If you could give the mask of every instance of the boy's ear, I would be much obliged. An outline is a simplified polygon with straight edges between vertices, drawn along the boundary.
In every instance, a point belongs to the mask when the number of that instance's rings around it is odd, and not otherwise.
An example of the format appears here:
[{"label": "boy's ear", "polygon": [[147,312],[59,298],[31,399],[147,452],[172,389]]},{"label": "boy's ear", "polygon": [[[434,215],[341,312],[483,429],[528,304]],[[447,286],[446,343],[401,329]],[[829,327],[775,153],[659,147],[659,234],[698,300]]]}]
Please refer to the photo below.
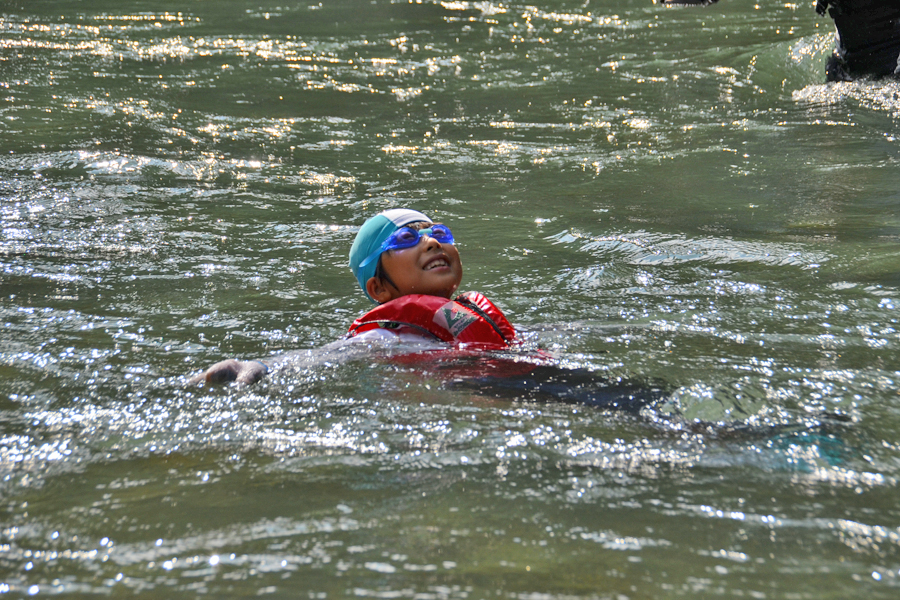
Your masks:
[{"label": "boy's ear", "polygon": [[382,304],[393,299],[393,295],[383,280],[378,277],[371,277],[366,283],[366,291],[377,303]]}]

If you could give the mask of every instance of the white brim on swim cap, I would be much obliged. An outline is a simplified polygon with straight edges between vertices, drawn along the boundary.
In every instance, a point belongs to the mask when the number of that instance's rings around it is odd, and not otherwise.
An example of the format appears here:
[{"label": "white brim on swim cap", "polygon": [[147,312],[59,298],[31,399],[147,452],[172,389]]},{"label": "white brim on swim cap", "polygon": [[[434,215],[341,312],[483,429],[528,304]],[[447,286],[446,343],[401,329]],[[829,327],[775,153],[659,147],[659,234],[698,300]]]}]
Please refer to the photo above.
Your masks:
[{"label": "white brim on swim cap", "polygon": [[411,223],[420,222],[425,222],[430,223],[433,221],[423,213],[410,209],[397,208],[399,209],[390,209],[379,214],[392,222],[399,228]]}]

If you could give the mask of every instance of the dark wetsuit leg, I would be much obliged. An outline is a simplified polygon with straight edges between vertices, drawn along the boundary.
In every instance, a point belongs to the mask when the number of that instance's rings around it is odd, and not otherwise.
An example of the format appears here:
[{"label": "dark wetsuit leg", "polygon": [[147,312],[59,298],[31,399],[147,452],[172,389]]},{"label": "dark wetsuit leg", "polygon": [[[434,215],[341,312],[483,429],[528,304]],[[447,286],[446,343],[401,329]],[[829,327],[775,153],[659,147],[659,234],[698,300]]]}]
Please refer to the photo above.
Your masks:
[{"label": "dark wetsuit leg", "polygon": [[845,81],[868,75],[879,77],[898,74],[898,58],[900,54],[900,2],[896,0],[818,0],[817,9],[820,14],[827,13],[834,20],[837,31],[835,50],[826,67],[826,76],[829,81]]}]

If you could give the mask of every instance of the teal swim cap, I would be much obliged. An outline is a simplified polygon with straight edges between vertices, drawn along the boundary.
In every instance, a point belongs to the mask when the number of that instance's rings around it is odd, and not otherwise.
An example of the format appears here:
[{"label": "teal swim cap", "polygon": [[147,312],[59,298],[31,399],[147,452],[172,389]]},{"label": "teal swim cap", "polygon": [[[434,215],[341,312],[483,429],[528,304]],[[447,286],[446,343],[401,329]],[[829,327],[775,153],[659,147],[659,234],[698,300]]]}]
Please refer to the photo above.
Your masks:
[{"label": "teal swim cap", "polygon": [[396,230],[406,225],[417,222],[433,223],[431,219],[422,213],[409,209],[392,209],[383,212],[367,220],[360,229],[352,245],[349,255],[350,266],[362,290],[371,301],[376,302],[368,293],[366,289],[366,282],[375,275],[378,261],[374,260],[364,267],[359,266],[369,256],[378,250],[387,238]]}]

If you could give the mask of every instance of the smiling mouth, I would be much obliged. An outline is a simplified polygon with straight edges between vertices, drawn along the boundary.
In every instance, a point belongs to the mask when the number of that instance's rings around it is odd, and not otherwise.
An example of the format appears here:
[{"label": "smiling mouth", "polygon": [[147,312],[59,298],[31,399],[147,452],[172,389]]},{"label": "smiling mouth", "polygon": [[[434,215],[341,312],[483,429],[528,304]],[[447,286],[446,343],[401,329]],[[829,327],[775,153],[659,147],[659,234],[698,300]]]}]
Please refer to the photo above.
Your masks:
[{"label": "smiling mouth", "polygon": [[437,259],[426,265],[424,269],[426,271],[441,267],[450,267],[449,263],[446,259],[440,258],[442,259]]}]

